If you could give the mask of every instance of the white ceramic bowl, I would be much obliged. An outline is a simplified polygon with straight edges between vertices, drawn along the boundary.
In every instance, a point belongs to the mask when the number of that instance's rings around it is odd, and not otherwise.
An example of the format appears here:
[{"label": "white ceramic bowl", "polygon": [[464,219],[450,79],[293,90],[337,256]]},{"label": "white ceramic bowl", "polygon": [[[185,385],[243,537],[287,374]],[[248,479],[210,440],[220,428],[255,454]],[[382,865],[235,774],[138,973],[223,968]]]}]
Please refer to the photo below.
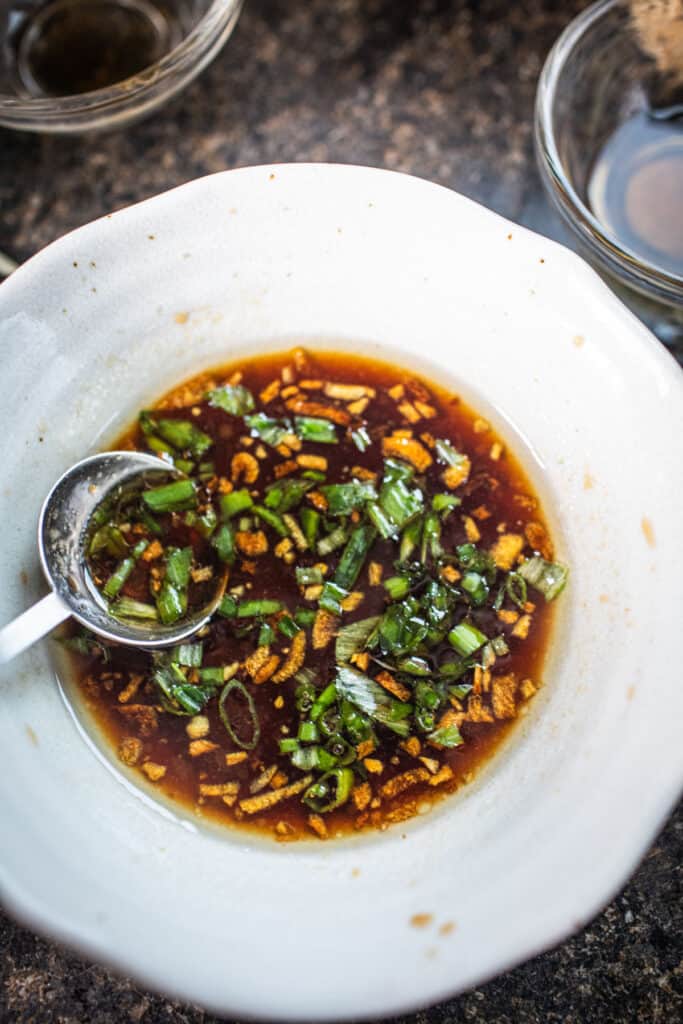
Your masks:
[{"label": "white ceramic bowl", "polygon": [[[228,831],[210,832],[159,807],[85,743],[56,686],[45,644],[1,672],[0,884],[6,905],[29,924],[166,991],[236,1017],[312,1020],[392,1014],[445,998],[559,941],[594,915],[631,873],[679,793],[683,772],[680,732],[683,692],[675,672],[683,581],[679,502],[683,487],[683,386],[676,364],[579,258],[440,187],[401,175],[361,168],[299,165],[246,169],[206,178],[84,227],[41,252],[0,287],[0,342],[3,358],[0,621],[8,620],[42,592],[33,532],[41,498],[57,474],[89,451],[108,443],[140,407],[186,375],[230,357],[292,344],[343,346],[405,363],[451,386],[488,414],[518,450],[527,445],[527,468],[544,494],[573,577],[560,604],[545,686],[523,726],[473,785],[427,816],[385,832],[348,841],[279,846]],[[433,915],[422,929],[410,925],[414,914]]]}]

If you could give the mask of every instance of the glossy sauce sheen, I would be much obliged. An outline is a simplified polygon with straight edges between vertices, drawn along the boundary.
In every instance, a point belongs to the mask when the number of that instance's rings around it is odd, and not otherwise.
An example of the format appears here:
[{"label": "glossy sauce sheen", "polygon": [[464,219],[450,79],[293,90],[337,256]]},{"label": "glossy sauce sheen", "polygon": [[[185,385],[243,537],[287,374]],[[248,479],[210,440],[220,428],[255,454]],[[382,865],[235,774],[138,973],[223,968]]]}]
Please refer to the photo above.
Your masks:
[{"label": "glossy sauce sheen", "polygon": [[[278,741],[286,735],[296,735],[299,716],[294,706],[295,679],[251,687],[261,725],[261,742],[244,762],[226,768],[225,754],[236,750],[219,718],[216,699],[203,711],[210,721],[209,739],[219,744],[219,749],[197,758],[188,757],[188,719],[160,713],[158,729],[147,735],[131,728],[131,721],[122,711],[118,697],[129,671],[149,674],[148,656],[119,648],[110,664],[72,656],[79,693],[115,751],[126,737],[137,734],[143,740],[145,760],[166,766],[166,776],[154,784],[165,796],[204,817],[266,832],[280,839],[313,838],[308,809],[297,796],[255,816],[243,816],[237,803],[229,808],[220,798],[199,796],[199,784],[240,781],[240,797],[249,795],[249,785],[264,767],[276,764],[292,783],[306,773],[293,769],[288,757],[279,753]],[[446,438],[473,462],[469,480],[461,490],[463,505],[448,517],[442,538],[446,551],[467,540],[462,517],[485,505],[490,518],[475,520],[481,535],[479,546],[487,550],[498,539],[498,524],[521,534],[530,521],[546,528],[540,504],[517,460],[481,417],[457,397],[424,380],[437,416],[414,427],[415,437],[425,430],[435,437]],[[483,724],[464,721],[461,727],[463,746],[436,752],[423,743],[422,753],[452,767],[454,778],[436,787],[425,780],[361,813],[352,802],[324,816],[329,836],[366,828],[381,828],[426,811],[436,801],[470,781],[477,769],[488,759],[516,721],[509,719]],[[292,353],[281,353],[225,366],[182,385],[159,403],[159,409],[200,407],[192,422],[218,440],[212,453],[218,474],[227,474],[237,440],[223,413],[198,400],[204,391],[225,381],[237,370],[243,371],[242,384],[252,391],[261,410],[258,394],[292,362]],[[370,432],[407,426],[387,389],[417,379],[407,371],[353,354],[311,353],[296,378],[372,385],[378,393],[363,414]],[[510,644],[511,653],[497,660],[495,672],[516,674],[519,680],[531,679],[537,687],[542,683],[542,666],[551,623],[551,609],[538,593],[529,593],[536,606],[527,640]],[[303,601],[293,569],[274,556],[272,550],[259,559],[256,575],[243,575],[235,565],[229,585],[246,580],[252,585],[245,596],[279,598],[290,610],[317,605]],[[344,624],[382,613],[388,601],[383,586],[368,586],[367,565],[370,560],[384,563],[384,577],[394,574],[395,549],[389,541],[376,540],[355,589],[364,591],[364,598],[357,610],[344,616]],[[383,459],[379,442],[362,454],[351,442],[337,445],[306,445],[304,450],[323,454],[328,460],[328,483],[350,479],[341,469],[354,464],[382,473]],[[228,621],[216,617],[205,645],[204,667],[244,660],[254,649],[254,639],[234,640]],[[385,763],[381,777],[369,776],[375,794],[394,776],[414,769],[419,762],[401,747],[396,736],[388,755],[386,746],[377,754]],[[306,665],[315,667],[322,686],[335,677],[334,641],[322,651],[307,651]],[[475,612],[475,621],[490,637],[505,632],[492,609]],[[270,448],[261,465],[261,481],[272,479],[272,467],[283,460]],[[154,706],[158,701],[153,683],[145,683],[134,701]],[[435,464],[426,472],[431,493],[445,490],[437,477],[444,468]],[[137,426],[120,440],[116,447],[144,447]],[[280,398],[265,407],[271,417],[291,415]],[[297,562],[308,566],[321,559],[310,555]],[[499,459],[491,458],[497,442],[503,447]],[[325,559],[333,568],[340,552]],[[545,557],[552,555],[550,541],[546,538]],[[124,681],[111,676],[121,670]],[[280,696],[285,706],[274,706]]]}]

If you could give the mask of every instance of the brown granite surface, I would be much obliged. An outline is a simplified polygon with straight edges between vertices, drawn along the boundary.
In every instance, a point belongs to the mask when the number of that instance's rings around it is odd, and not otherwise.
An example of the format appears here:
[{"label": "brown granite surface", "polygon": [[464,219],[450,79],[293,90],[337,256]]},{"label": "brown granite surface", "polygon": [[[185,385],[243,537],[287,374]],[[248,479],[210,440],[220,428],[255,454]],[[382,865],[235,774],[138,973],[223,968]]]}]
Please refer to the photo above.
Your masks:
[{"label": "brown granite surface", "polygon": [[[324,160],[386,166],[431,178],[461,191],[505,215],[557,238],[563,231],[543,198],[533,162],[531,122],[535,84],[545,54],[564,24],[583,4],[575,0],[327,0],[249,0],[229,45],[202,77],[163,111],[124,132],[78,139],[22,135],[0,130],[0,249],[20,261],[63,233],[95,217],[205,173],[242,165],[276,161]],[[683,1019],[683,911],[681,901],[683,814],[679,808],[629,885],[586,930],[562,946],[469,993],[402,1021],[412,1024],[673,1024]],[[0,1023],[15,1024],[208,1024],[216,1019],[197,1008],[171,1003],[21,928],[0,913]]]}]

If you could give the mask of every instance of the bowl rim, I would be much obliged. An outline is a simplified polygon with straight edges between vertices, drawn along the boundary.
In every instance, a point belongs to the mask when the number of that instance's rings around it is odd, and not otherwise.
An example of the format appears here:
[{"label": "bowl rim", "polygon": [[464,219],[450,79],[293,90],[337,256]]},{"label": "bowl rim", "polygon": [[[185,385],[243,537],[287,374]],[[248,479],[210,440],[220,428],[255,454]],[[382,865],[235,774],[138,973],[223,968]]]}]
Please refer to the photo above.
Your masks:
[{"label": "bowl rim", "polygon": [[591,252],[616,275],[627,280],[633,287],[647,295],[654,293],[666,301],[679,302],[683,299],[683,276],[663,270],[644,260],[602,225],[583,201],[566,173],[557,145],[553,125],[555,99],[566,62],[571,59],[575,47],[592,29],[596,22],[614,11],[626,13],[622,0],[597,0],[574,18],[561,33],[547,56],[539,78],[535,101],[534,134],[536,154],[542,179],[550,196],[565,220]]},{"label": "bowl rim", "polygon": [[[366,175],[376,186],[387,174],[396,179],[405,179],[407,188],[421,187],[441,194],[481,219],[487,230],[493,224],[498,231],[512,231],[530,246],[542,241],[544,250],[551,250],[558,258],[560,268],[579,278],[583,289],[598,296],[601,311],[612,314],[623,327],[624,350],[635,351],[657,374],[672,379],[683,395],[683,376],[672,357],[618,300],[584,261],[565,248],[511,222],[446,188],[411,176],[377,169],[342,165],[298,164],[275,165],[223,172],[190,182],[93,222],[59,239],[33,257],[0,287],[0,302],[25,286],[35,273],[48,274],[65,252],[74,252],[73,246],[100,232],[103,225],[116,220],[122,225],[129,224],[154,205],[168,217],[171,207],[200,194],[207,181],[220,179],[230,182],[236,175],[257,178],[314,174],[330,189],[324,179],[336,176]],[[597,913],[622,885],[639,861],[678,797],[680,780],[668,777],[649,798],[646,810],[641,813],[638,838],[630,843],[627,854],[621,853],[610,886],[584,900],[573,923],[560,927],[556,924],[540,937],[529,937],[524,946],[513,956],[507,956],[491,969],[475,972],[469,983],[475,984],[511,967],[566,937]],[[169,982],[151,968],[132,963],[121,950],[114,950],[83,929],[63,920],[51,918],[28,891],[13,879],[8,885],[8,874],[0,863],[3,900],[16,916],[38,930],[44,931],[87,954],[134,975],[151,988],[197,1002],[197,993],[190,990],[187,983]],[[388,993],[385,1014],[409,1011],[454,995],[454,985],[442,985],[394,1003]],[[206,1004],[217,1013],[233,1012],[248,1017],[264,1018],[266,1013],[235,999],[232,1006]],[[339,1014],[327,1007],[299,1014],[305,1020],[350,1018],[351,1013]],[[292,1012],[284,1009],[278,1019],[292,1019]],[[377,1017],[377,1012],[369,1011],[364,1017]],[[363,1010],[352,1015],[364,1018]]]},{"label": "bowl rim", "polygon": [[110,86],[84,93],[59,97],[29,97],[0,95],[0,125],[21,130],[59,133],[78,132],[103,128],[117,127],[150,113],[200,73],[219,51],[234,28],[245,0],[212,0],[209,7],[187,35],[158,61],[134,75]]}]

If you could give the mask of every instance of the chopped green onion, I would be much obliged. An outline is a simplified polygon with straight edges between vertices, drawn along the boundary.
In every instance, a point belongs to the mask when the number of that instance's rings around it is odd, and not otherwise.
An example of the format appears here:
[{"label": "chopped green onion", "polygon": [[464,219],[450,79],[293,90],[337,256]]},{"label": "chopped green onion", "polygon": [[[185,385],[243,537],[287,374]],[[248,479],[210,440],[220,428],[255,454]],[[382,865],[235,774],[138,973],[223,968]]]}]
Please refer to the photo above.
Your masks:
[{"label": "chopped green onion", "polygon": [[92,557],[104,550],[113,557],[118,558],[123,558],[128,554],[129,548],[127,542],[118,527],[110,523],[97,529],[90,539],[88,552]]},{"label": "chopped green onion", "polygon": [[316,745],[304,748],[298,748],[291,753],[291,762],[293,766],[302,771],[307,771],[319,767],[319,749]]},{"label": "chopped green onion", "polygon": [[423,658],[416,656],[410,656],[399,661],[397,667],[400,671],[414,676],[423,677],[431,675],[431,669],[429,663]]},{"label": "chopped green onion", "polygon": [[216,611],[222,616],[228,618],[236,617],[238,605],[236,598],[230,595],[225,595],[222,599]]},{"label": "chopped green onion", "polygon": [[165,624],[172,624],[182,617],[187,609],[187,590],[180,590],[170,582],[167,576],[163,581],[156,597],[156,602],[159,619]]},{"label": "chopped green onion", "polygon": [[449,694],[457,699],[462,700],[472,691],[472,684],[456,684],[448,687]]},{"label": "chopped green onion", "polygon": [[214,686],[221,685],[224,681],[224,670],[221,666],[217,667],[200,668],[199,673],[200,681],[204,684]]},{"label": "chopped green onion", "polygon": [[296,416],[294,421],[296,435],[304,441],[314,443],[334,444],[339,443],[334,424],[328,420],[311,417]]},{"label": "chopped green onion", "polygon": [[195,467],[193,462],[186,459],[178,458],[174,458],[174,464],[175,468],[187,476],[191,475]]},{"label": "chopped green onion", "polygon": [[315,510],[307,507],[302,509],[299,514],[302,530],[310,548],[315,546],[321,518],[320,514]]},{"label": "chopped green onion", "polygon": [[351,439],[360,452],[364,452],[369,448],[372,443],[371,438],[366,428],[364,426],[352,431],[351,432]]},{"label": "chopped green onion", "polygon": [[133,550],[130,557],[123,559],[119,564],[114,572],[107,581],[103,589],[104,596],[111,600],[116,597],[123,586],[132,573],[137,561],[147,548],[148,542],[143,540],[138,543]]},{"label": "chopped green onion", "polygon": [[437,439],[435,443],[435,448],[438,460],[451,466],[461,466],[465,461],[469,461],[467,456],[457,451],[448,440],[442,439]]},{"label": "chopped green onion", "polygon": [[159,514],[185,510],[196,507],[197,499],[195,483],[189,479],[181,479],[168,484],[147,490],[142,493],[142,499],[146,506],[154,513]]},{"label": "chopped green onion", "polygon": [[306,720],[301,723],[299,727],[297,737],[300,742],[317,742],[319,739],[319,731],[315,721]]},{"label": "chopped green onion", "polygon": [[287,738],[279,740],[279,751],[283,754],[289,754],[299,749],[299,743],[297,739],[293,738]]},{"label": "chopped green onion", "polygon": [[518,607],[523,609],[527,601],[527,581],[520,573],[512,571],[508,573],[505,583],[506,592],[511,601]]},{"label": "chopped green onion", "polygon": [[233,385],[228,384],[207,393],[206,398],[212,406],[220,408],[231,415],[244,416],[254,408],[254,400],[250,391],[242,385]]},{"label": "chopped green onion", "polygon": [[422,535],[421,558],[423,565],[426,561],[428,552],[436,560],[443,554],[443,550],[440,539],[441,535],[441,522],[437,513],[430,513],[424,517]]},{"label": "chopped green onion", "polygon": [[328,512],[329,516],[347,515],[356,509],[361,507],[370,501],[376,500],[377,495],[372,482],[353,480],[349,483],[325,485],[320,488],[328,503]]},{"label": "chopped green onion", "polygon": [[335,702],[337,695],[336,687],[335,683],[330,683],[316,698],[311,708],[309,716],[312,721],[317,721],[326,709]]},{"label": "chopped green onion", "polygon": [[348,767],[332,768],[305,791],[302,801],[316,813],[326,813],[341,806],[349,799],[354,783],[354,771]]},{"label": "chopped green onion", "polygon": [[377,503],[372,502],[367,504],[367,513],[372,522],[383,539],[387,539],[396,535],[396,525],[388,517]]},{"label": "chopped green onion", "polygon": [[316,613],[313,609],[300,608],[295,611],[294,619],[297,624],[303,628],[306,628],[312,626],[316,617]]},{"label": "chopped green onion", "polygon": [[368,716],[401,736],[406,737],[410,731],[408,719],[413,710],[412,705],[397,700],[373,679],[347,665],[337,665],[336,688],[339,695],[349,700]]},{"label": "chopped green onion", "polygon": [[423,494],[417,487],[411,490],[403,479],[390,475],[389,479],[384,479],[380,492],[379,500],[382,510],[390,521],[394,523],[396,528],[400,530],[421,512],[423,505]]},{"label": "chopped green onion", "polygon": [[307,469],[302,473],[302,477],[314,482],[324,482],[326,478],[326,474],[320,470]]},{"label": "chopped green onion", "polygon": [[265,523],[271,527],[283,538],[289,536],[289,531],[284,521],[280,515],[265,507],[260,505],[254,505],[253,510],[256,515]]},{"label": "chopped green onion", "polygon": [[389,484],[397,480],[407,481],[412,480],[414,473],[413,467],[407,463],[393,458],[389,458],[384,460],[384,470],[383,483]]},{"label": "chopped green onion", "polygon": [[469,571],[465,573],[460,581],[460,585],[462,589],[470,598],[472,604],[477,607],[482,606],[486,602],[489,592],[489,587],[484,577],[478,573]]},{"label": "chopped green onion", "polygon": [[146,508],[140,504],[137,514],[140,520],[150,533],[155,536],[161,536],[163,532],[162,527]]},{"label": "chopped green onion", "polygon": [[166,579],[174,586],[182,590],[188,587],[190,576],[190,570],[192,562],[193,554],[192,548],[188,546],[183,548],[168,548],[165,556],[166,568]]},{"label": "chopped green onion", "polygon": [[268,622],[262,624],[258,636],[257,645],[260,647],[269,645],[273,642],[275,635],[274,629]]},{"label": "chopped green onion", "polygon": [[281,601],[269,599],[255,599],[241,602],[237,608],[236,614],[238,618],[244,618],[258,616],[269,616],[281,611],[283,606]]},{"label": "chopped green onion", "polygon": [[188,682],[180,667],[176,662],[168,665],[160,665],[153,674],[153,678],[160,692],[161,702],[166,711],[176,715],[185,716],[193,716],[201,712],[212,693],[212,687],[197,686]]},{"label": "chopped green onion", "polygon": [[213,505],[209,505],[205,512],[201,515],[197,516],[195,527],[203,538],[208,539],[213,533],[216,528],[218,521],[217,515]]},{"label": "chopped green onion", "polygon": [[278,621],[277,625],[280,632],[289,639],[293,638],[298,632],[299,634],[301,628],[292,617],[288,615],[283,615]]},{"label": "chopped green onion", "polygon": [[437,690],[430,686],[422,680],[418,680],[415,689],[415,697],[417,704],[431,711],[437,710],[441,702],[441,696]]},{"label": "chopped green onion", "polygon": [[460,746],[464,741],[456,725],[450,724],[434,731],[429,734],[427,738],[429,742],[440,747],[447,748],[454,748]]},{"label": "chopped green onion", "polygon": [[254,503],[249,492],[245,489],[241,489],[221,496],[220,501],[220,508],[221,518],[225,520],[229,519],[248,509],[251,509]]},{"label": "chopped green onion", "polygon": [[442,513],[447,513],[461,504],[461,498],[455,495],[443,493],[435,494],[432,500],[432,507],[435,512]]},{"label": "chopped green onion", "polygon": [[200,668],[202,664],[203,654],[203,644],[200,642],[188,644],[182,644],[173,649],[170,660],[182,666],[194,668]]},{"label": "chopped green onion", "polygon": [[466,543],[456,547],[456,554],[458,561],[462,568],[476,572],[484,576],[489,584],[494,583],[497,572],[495,563],[491,555],[479,549],[472,543]]},{"label": "chopped green onion", "polygon": [[229,524],[224,522],[218,529],[214,535],[211,542],[220,560],[225,563],[232,564],[236,553],[233,527]]},{"label": "chopped green onion", "polygon": [[336,639],[335,654],[337,662],[345,663],[349,661],[352,655],[364,649],[368,640],[380,621],[380,616],[373,616],[344,626],[340,629]]},{"label": "chopped green onion", "polygon": [[324,580],[322,572],[318,567],[313,566],[309,567],[295,567],[295,573],[296,581],[299,586],[305,586],[322,584]]},{"label": "chopped green onion", "polygon": [[547,602],[551,601],[561,593],[567,582],[569,571],[568,567],[560,563],[549,562],[539,556],[535,556],[523,562],[518,571],[526,582],[543,594]]},{"label": "chopped green onion", "polygon": [[336,615],[342,614],[341,602],[348,596],[349,591],[332,581],[328,581],[324,584],[322,593],[319,600],[320,607]]},{"label": "chopped green onion", "polygon": [[402,534],[399,552],[399,560],[403,562],[407,561],[411,556],[420,541],[423,525],[423,519],[417,518],[405,527]]},{"label": "chopped green onion", "polygon": [[404,576],[394,576],[386,579],[383,584],[389,595],[392,600],[397,600],[401,599],[407,595],[410,589],[410,582],[408,578]]},{"label": "chopped green onion", "polygon": [[[219,698],[218,707],[220,717],[230,737],[237,746],[249,751],[255,748],[260,737],[260,725],[254,701],[252,696],[241,681],[233,679],[227,682]],[[228,697],[233,693],[241,696],[246,704],[251,721],[251,736],[245,739],[239,736],[232,724],[227,706]]]},{"label": "chopped green onion", "polygon": [[158,621],[157,609],[153,606],[124,596],[119,599],[115,604],[109,608],[114,617],[121,619],[128,619],[144,621]]},{"label": "chopped green onion", "polygon": [[280,513],[287,512],[299,505],[303,497],[313,486],[313,482],[308,480],[293,478],[278,481],[266,488],[266,495],[263,503],[267,507]]},{"label": "chopped green onion", "polygon": [[339,561],[334,577],[334,582],[348,591],[353,587],[362,569],[368,553],[376,537],[376,533],[373,527],[368,525],[360,525],[353,530]]},{"label": "chopped green onion", "polygon": [[487,636],[470,623],[462,622],[448,633],[448,640],[452,647],[461,655],[466,657],[478,650],[481,646],[487,642]]},{"label": "chopped green onion", "polygon": [[194,457],[199,457],[212,446],[213,442],[211,437],[202,431],[192,422],[178,419],[162,418],[154,424],[155,433],[171,446],[179,451],[189,451]]},{"label": "chopped green onion", "polygon": [[340,547],[346,542],[348,529],[340,525],[320,540],[317,545],[317,551],[320,556],[325,556]]},{"label": "chopped green onion", "polygon": [[277,447],[282,441],[285,436],[291,432],[291,427],[287,424],[272,418],[261,412],[252,415],[243,417],[253,436],[257,436],[267,444],[272,447]]}]

